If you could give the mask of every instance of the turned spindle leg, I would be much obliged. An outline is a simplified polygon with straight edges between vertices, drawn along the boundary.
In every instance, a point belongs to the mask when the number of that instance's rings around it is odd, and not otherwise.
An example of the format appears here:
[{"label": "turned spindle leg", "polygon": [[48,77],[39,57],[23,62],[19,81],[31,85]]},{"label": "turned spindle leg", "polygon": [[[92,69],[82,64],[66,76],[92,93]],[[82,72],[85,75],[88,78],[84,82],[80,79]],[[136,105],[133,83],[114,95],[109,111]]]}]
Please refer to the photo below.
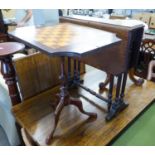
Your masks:
[{"label": "turned spindle leg", "polygon": [[111,107],[112,101],[112,96],[113,90],[114,80],[114,76],[112,75],[110,75],[110,82],[109,87],[108,100],[109,100],[108,105],[108,110],[109,112]]},{"label": "turned spindle leg", "polygon": [[[123,74],[118,75],[117,86],[116,91],[116,95],[115,100],[112,104],[110,108],[106,117],[107,122],[108,121],[115,117],[118,113],[127,107],[127,103],[126,105],[123,99],[124,97],[125,88],[127,79],[127,73],[123,73]],[[122,79],[122,75],[123,77],[123,82]]]},{"label": "turned spindle leg", "polygon": [[119,97],[120,94],[121,86],[122,78],[122,74],[120,74],[119,76],[118,74],[117,84],[116,93],[115,102],[117,103],[119,100],[120,95]]},{"label": "turned spindle leg", "polygon": [[71,59],[72,58],[68,57],[68,72],[67,76],[68,80],[68,87],[70,87],[72,85],[73,81],[71,75]]},{"label": "turned spindle leg", "polygon": [[80,79],[80,75],[81,65],[80,61],[76,60],[74,60],[74,78],[73,78],[75,82],[80,83],[84,82],[83,81],[83,80]]},{"label": "turned spindle leg", "polygon": [[120,96],[120,100],[123,102],[125,90],[125,88],[127,80],[127,73],[124,73],[122,85],[122,88]]},{"label": "turned spindle leg", "polygon": [[5,56],[1,58],[0,57],[1,63],[1,72],[6,83],[8,87],[9,93],[12,103],[12,105],[15,105],[21,102],[21,100],[18,89],[16,80],[16,76],[14,67],[12,63],[12,57],[10,56]]},{"label": "turned spindle leg", "polygon": [[77,61],[78,60],[74,59],[74,80],[77,80]]},{"label": "turned spindle leg", "polygon": [[80,81],[80,68],[81,70],[80,65],[80,61],[78,61],[77,64],[77,81],[81,82]]},{"label": "turned spindle leg", "polygon": [[64,57],[61,57],[61,73],[60,77],[61,81],[60,94],[56,96],[60,97],[59,98],[59,102],[54,113],[54,126],[51,132],[47,138],[46,140],[46,144],[49,144],[51,142],[51,138],[52,139],[58,123],[60,114],[63,109],[63,107],[72,104],[70,105],[75,105],[80,111],[82,113],[87,115],[92,118],[96,118],[97,116],[97,114],[93,113],[86,112],[83,108],[82,103],[79,99],[70,98],[69,93],[67,89],[67,83],[65,71],[65,64]]}]

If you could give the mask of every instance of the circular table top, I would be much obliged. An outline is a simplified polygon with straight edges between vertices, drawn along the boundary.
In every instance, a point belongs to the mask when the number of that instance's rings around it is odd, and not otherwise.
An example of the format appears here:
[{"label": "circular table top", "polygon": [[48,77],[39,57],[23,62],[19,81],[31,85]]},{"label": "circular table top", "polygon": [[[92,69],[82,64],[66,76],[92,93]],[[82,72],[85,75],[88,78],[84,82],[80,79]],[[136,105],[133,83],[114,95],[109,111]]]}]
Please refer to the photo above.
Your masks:
[{"label": "circular table top", "polygon": [[4,56],[13,54],[24,49],[25,47],[25,45],[21,43],[15,42],[3,42],[5,43],[0,43],[0,56]]}]

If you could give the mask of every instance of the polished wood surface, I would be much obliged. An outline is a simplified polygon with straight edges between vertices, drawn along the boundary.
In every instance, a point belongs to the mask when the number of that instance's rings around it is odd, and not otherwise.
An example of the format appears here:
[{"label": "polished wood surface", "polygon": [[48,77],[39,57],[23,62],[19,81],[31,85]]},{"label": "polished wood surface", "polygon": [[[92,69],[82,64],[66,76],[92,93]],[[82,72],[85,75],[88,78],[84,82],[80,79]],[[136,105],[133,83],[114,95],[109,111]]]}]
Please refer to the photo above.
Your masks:
[{"label": "polished wood surface", "polygon": [[[95,17],[82,16],[78,15],[73,15],[69,16],[66,16],[60,17],[61,22],[62,20],[66,20],[66,19],[71,21],[75,21],[75,20],[80,22],[80,21],[84,23],[85,22],[86,24],[90,24],[91,22],[96,23],[109,24],[109,26],[114,26],[118,28],[120,27],[123,28],[121,27],[126,27],[126,29],[130,30],[134,28],[135,29],[137,27],[141,26],[142,24],[141,22],[137,21],[131,19],[123,20],[116,18],[119,20],[106,19]],[[120,17],[118,16],[113,16],[116,17]]]},{"label": "polished wood surface", "polygon": [[[62,23],[64,24],[59,24],[55,26],[49,27],[45,27],[38,29],[33,27],[29,27],[27,31],[23,28],[19,32],[17,28],[14,32],[8,33],[13,37],[18,40],[18,39],[23,42],[27,44],[27,42],[30,47],[34,47],[51,56],[60,56],[62,60],[64,60],[64,57],[67,56],[73,57],[77,59],[82,62],[89,64],[95,67],[106,71],[116,75],[121,74],[125,71],[126,67],[124,65],[126,62],[124,56],[125,52],[121,53],[120,47],[121,39],[117,38],[115,34],[108,32],[88,27],[67,23]],[[79,108],[80,112],[84,113],[90,116],[96,117],[96,114],[92,113],[85,112],[83,108],[82,102],[75,99],[70,98],[67,91],[68,86],[64,81],[66,75],[64,72],[64,61],[61,62],[61,68],[60,79],[62,79],[62,82],[59,95],[59,100],[56,108],[54,114],[54,126],[53,128],[47,137],[46,143],[48,144],[54,133],[59,119],[60,114],[65,105],[71,104],[75,105]],[[116,101],[117,107],[116,109],[112,104],[112,111],[110,110],[111,115],[108,115],[108,120],[112,119],[117,113],[121,111],[126,104],[122,101],[124,96],[119,93],[119,89],[117,89]],[[112,66],[107,65],[110,61],[112,56],[113,59],[115,56],[115,60]],[[74,84],[80,81],[74,78]],[[80,71],[75,71],[76,75]],[[25,36],[20,32],[24,32]],[[31,35],[27,35],[29,31]],[[123,87],[120,85],[118,85],[118,87]],[[122,89],[124,94],[124,89]],[[125,86],[125,83],[122,84]],[[121,80],[120,78],[119,84]],[[125,51],[125,49],[122,50]],[[48,36],[49,33],[49,38]]]},{"label": "polished wood surface", "polygon": [[[96,18],[92,17],[80,16],[74,16],[70,17],[60,17],[60,21],[63,22],[69,22],[92,27],[116,33],[117,36],[122,39],[121,46],[121,54],[122,57],[124,53],[124,57],[126,64],[122,65],[128,70],[129,69],[131,69],[131,71],[129,71],[131,79],[136,85],[139,85],[143,83],[144,82],[140,79],[136,80],[136,79],[133,74],[131,74],[135,69],[137,66],[139,59],[139,50],[143,33],[143,26],[138,22],[134,20],[117,20]],[[108,82],[108,81],[103,82],[99,85],[102,86],[102,90],[103,90]],[[112,59],[111,61],[113,62],[116,61]],[[122,50],[125,49],[127,50]]]},{"label": "polished wood surface", "polygon": [[[115,33],[118,37],[122,39],[122,41],[120,47],[121,53],[124,54],[126,62],[127,63],[123,65],[128,69],[137,65],[137,63],[139,56],[139,50],[143,33],[143,27],[144,27],[141,23],[134,20],[109,20],[98,18],[89,17],[83,16],[73,16],[71,17],[60,17],[60,22],[68,22],[81,25],[87,26],[99,29],[110,32]],[[112,62],[115,60],[111,60]],[[133,61],[130,61],[131,60]]]},{"label": "polished wood surface", "polygon": [[[25,28],[18,29],[13,32],[9,33],[12,37],[25,43],[30,46],[34,47],[51,56],[61,56],[61,60],[64,60],[63,56],[68,56],[73,57],[80,61],[90,65],[107,72],[113,76],[117,76],[117,86],[115,98],[113,101],[111,100],[113,96],[112,92],[113,90],[113,80],[110,81],[110,90],[108,95],[108,99],[99,97],[102,100],[108,102],[108,113],[105,119],[108,121],[115,117],[118,113],[122,111],[127,105],[124,101],[124,94],[126,83],[127,72],[130,67],[134,65],[135,62],[131,63],[132,61],[136,61],[137,56],[140,45],[143,32],[143,26],[136,23],[129,23],[123,20],[123,26],[124,24],[127,28],[124,30],[128,31],[124,34],[128,37],[125,47],[119,38],[113,33],[80,25],[68,23],[62,23],[52,27],[45,27],[37,29],[33,27],[24,29]],[[62,83],[60,89],[60,94],[59,92],[60,99],[54,113],[54,130],[50,132],[48,137],[52,137],[58,122],[60,111],[61,113],[63,106],[71,103],[75,103],[73,100],[69,99],[66,85],[64,81],[65,77],[64,69],[64,61],[61,61],[61,71],[60,78],[62,79]],[[82,86],[85,90],[97,97],[99,96],[91,90],[86,88]],[[79,85],[79,81],[74,79],[73,82],[76,86]],[[76,105],[78,105],[78,107],[82,107],[82,102],[78,101]],[[106,23],[106,27],[111,24],[113,27],[118,24]],[[31,33],[28,35],[24,35],[21,33],[22,31],[26,34]],[[49,139],[45,142],[49,144]],[[131,61],[131,57],[132,58],[136,59]],[[122,30],[119,31],[122,33]],[[81,112],[84,110],[80,110]],[[134,55],[135,57],[131,56]]]},{"label": "polished wood surface", "polygon": [[12,61],[12,56],[13,54],[23,50],[25,48],[24,44],[23,44],[16,42],[6,42],[4,43],[0,43],[0,53],[1,69],[1,74],[2,74],[6,84],[7,84],[9,92],[10,100],[11,98],[12,105],[15,105],[21,102],[20,94],[19,93],[16,79],[16,75],[14,67]]},{"label": "polished wood surface", "polygon": [[2,74],[6,84],[8,88],[9,94],[11,101],[12,105],[15,105],[21,102],[21,100],[18,89],[16,78],[15,70],[13,65],[11,56],[6,56],[2,58],[0,56],[1,68],[1,74]]},{"label": "polished wood surface", "polygon": [[53,125],[53,129],[52,127],[50,134],[49,132],[49,136],[46,139],[46,144],[50,144],[51,141],[53,141],[53,136],[57,127],[61,113],[65,106],[72,105],[76,106],[82,114],[84,114],[90,117],[91,118],[96,118],[97,116],[97,114],[95,113],[87,112],[83,107],[82,101],[79,99],[71,97],[68,90],[68,81],[65,70],[65,57],[61,57],[61,65],[60,63],[61,72],[59,77],[61,81],[60,91],[57,95],[57,99],[55,108],[54,113],[54,123],[53,121],[51,122]]},{"label": "polished wood surface", "polygon": [[[136,65],[137,58],[143,32],[143,26],[136,23],[123,23],[124,26],[121,25],[122,29],[118,29],[121,35],[123,31],[123,37],[127,37],[125,45],[121,43],[121,39],[117,38],[115,34],[101,30],[79,25],[75,24],[68,23],[64,23],[51,27],[45,27],[38,29],[33,27],[26,31],[27,30],[22,29],[22,31],[27,32],[31,32],[31,35],[26,35],[26,36],[21,33],[21,29],[16,30],[10,34],[12,37],[25,43],[31,47],[37,48],[51,56],[68,56],[76,58],[77,60],[85,63],[107,72],[113,76],[117,76],[118,80],[117,81],[117,86],[115,98],[112,102],[111,98],[113,97],[112,91],[114,86],[112,86],[109,92],[108,99],[102,98],[91,90],[83,87],[87,91],[92,94],[104,101],[108,103],[109,110],[106,118],[108,121],[115,117],[117,113],[121,112],[128,105],[124,101],[124,94],[126,82],[127,73],[128,69]],[[64,85],[60,89],[60,94],[62,94],[60,100],[64,98],[66,90]],[[105,24],[108,28],[110,24],[112,29],[118,24],[106,23]],[[73,81],[75,85],[79,85],[78,81],[74,79]],[[110,81],[110,86],[112,84],[114,82]],[[49,35],[50,39],[48,37],[48,33],[53,35]],[[42,39],[42,32],[44,36]],[[52,41],[56,41],[56,43]]]},{"label": "polished wood surface", "polygon": [[[55,133],[55,137],[50,145],[106,145],[120,133],[130,122],[134,120],[137,115],[138,115],[154,100],[155,96],[154,97],[155,84],[151,82],[146,82],[140,87],[133,85],[131,81],[128,78],[127,84],[125,98],[129,105],[125,110],[120,113],[117,117],[110,122],[105,122],[105,117],[107,113],[107,107],[106,103],[89,94],[85,91],[79,88],[78,91],[78,96],[76,93],[76,89],[71,90],[70,93],[71,93],[82,100],[85,109],[89,111],[95,111],[98,115],[97,119],[94,121],[89,120],[87,116],[81,114],[74,106],[65,107],[60,118],[60,122],[57,129]],[[49,133],[52,127],[51,118],[53,118],[53,110],[51,104],[51,100],[55,101],[53,99],[50,94],[54,94],[59,91],[59,87],[55,87],[55,88],[47,91],[26,101],[22,104],[18,105],[13,108],[13,112],[17,120],[20,124],[27,132],[33,139],[39,145],[46,145],[45,142],[46,137]],[[105,75],[106,74],[98,70],[94,69],[83,76],[84,80],[84,85],[88,86],[92,89],[98,92],[98,83],[101,82]],[[102,96],[107,96],[107,92],[103,92]]]},{"label": "polished wood surface", "polygon": [[[117,38],[115,34],[108,32],[84,26],[76,25],[78,24],[65,23],[61,23],[55,26],[39,28],[31,27],[18,28],[14,31],[13,32],[9,32],[9,35],[23,42],[28,45],[33,46],[38,49],[50,55],[63,56],[81,56],[93,52],[91,53],[96,52],[102,49],[104,50],[104,47],[110,46],[111,45],[120,43],[121,39]],[[47,42],[48,39],[48,44]]]},{"label": "polished wood surface", "polygon": [[13,54],[23,50],[25,47],[23,44],[16,42],[7,42],[3,43],[0,43],[0,57],[4,57],[4,56]]},{"label": "polished wood surface", "polygon": [[126,69],[126,56],[125,49],[122,50],[121,47],[116,44],[108,47],[103,48],[105,49],[101,49],[97,52],[92,53],[94,54],[88,55],[87,55],[79,59],[81,61],[86,64],[88,64],[94,67],[102,70],[110,74],[117,75],[125,71]]},{"label": "polished wood surface", "polygon": [[[122,50],[120,46],[121,40],[113,33],[112,33],[84,26],[82,26],[75,24],[66,23],[51,27],[45,27],[41,28],[27,27],[17,29],[13,32],[8,33],[14,38],[21,41],[22,42],[27,44],[31,47],[36,47],[34,48],[39,49],[43,52],[47,53],[48,55],[65,56],[70,56],[75,58],[75,57],[82,62],[88,64],[105,71],[114,74],[118,74],[126,70],[126,50],[124,46]],[[66,43],[68,43],[64,46],[61,46],[61,42],[65,44],[65,40],[63,41],[62,37],[67,37]],[[42,33],[46,35],[42,39],[38,38],[38,36],[42,35]],[[112,65],[107,65],[107,61],[108,62],[112,61],[114,62],[110,64]],[[56,43],[53,42],[54,39]],[[24,32],[24,34],[22,33],[20,32]],[[63,33],[59,33],[62,32],[63,30]],[[53,35],[49,35],[52,34],[53,32]],[[48,33],[49,37],[47,35]],[[68,35],[69,32],[69,37]]]},{"label": "polished wood surface", "polygon": [[[23,99],[24,100],[33,96],[37,94],[55,86],[59,84],[60,82],[59,76],[60,74],[60,57],[48,57],[47,55],[40,53],[35,53],[37,54],[30,55],[23,58],[17,59],[14,63],[15,68],[18,81],[20,89],[21,94]],[[74,59],[71,59],[71,75],[69,76],[73,77],[74,73]],[[80,65],[81,71],[80,69],[80,73],[84,73],[85,71],[85,66],[82,62]],[[67,64],[65,67],[66,73],[68,72]],[[67,59],[68,59],[66,56],[65,60],[66,64],[68,63]]]},{"label": "polished wood surface", "polygon": [[[57,35],[60,33],[57,29],[61,29],[62,26],[66,27],[66,33],[64,30],[64,36],[70,34],[69,39],[67,39],[68,45],[62,47],[58,47],[62,40],[58,41],[56,46],[52,45],[52,46],[49,45],[50,41],[48,40],[49,44],[43,45],[45,41],[41,41],[37,39],[37,37],[43,30],[45,34],[50,34],[46,28],[37,29],[33,28],[20,28],[15,31],[10,33],[11,36],[16,39],[26,43],[33,47],[40,48],[47,53],[50,54],[55,51],[60,51],[55,53],[60,56],[63,53],[62,50],[68,51],[70,52],[64,52],[65,55],[72,56],[77,56],[77,48],[80,56],[81,51],[86,54],[79,60],[86,63],[112,74],[118,74],[122,72],[131,67],[136,66],[139,52],[138,52],[140,45],[143,30],[143,26],[138,23],[134,21],[122,21],[118,23],[113,24],[113,22],[107,23],[95,21],[90,21],[78,19],[61,17],[60,20],[62,22],[66,22],[77,23],[72,25],[73,24],[66,23],[58,25],[60,28],[55,27]],[[116,33],[117,36],[123,40],[119,45],[113,44],[118,38],[116,40],[114,33],[107,34],[107,32],[89,28],[92,27]],[[98,54],[100,54],[100,57],[106,58],[107,63],[108,62],[112,61],[112,66],[108,66],[104,60],[100,61],[92,61],[91,59],[97,57]],[[105,39],[109,43],[110,39],[112,42],[109,46],[105,46]],[[24,30],[27,34],[31,31],[30,35],[23,35],[24,34],[20,32]],[[76,24],[78,24],[89,26],[89,27],[82,26]],[[88,52],[92,52],[92,55],[86,53]],[[56,33],[50,28],[52,33]],[[103,48],[99,48],[102,43]],[[77,32],[74,35],[74,30]],[[107,37],[111,35],[111,38]],[[132,61],[129,61],[131,57]],[[113,42],[111,39],[114,38]],[[53,38],[56,36],[54,34]],[[44,38],[49,38],[45,36]],[[90,55],[91,58],[87,56]],[[96,36],[95,38],[92,36]],[[83,35],[88,34],[90,35]],[[108,54],[108,60],[107,58]],[[83,57],[86,56],[86,58]],[[73,29],[73,34],[72,32]]]}]

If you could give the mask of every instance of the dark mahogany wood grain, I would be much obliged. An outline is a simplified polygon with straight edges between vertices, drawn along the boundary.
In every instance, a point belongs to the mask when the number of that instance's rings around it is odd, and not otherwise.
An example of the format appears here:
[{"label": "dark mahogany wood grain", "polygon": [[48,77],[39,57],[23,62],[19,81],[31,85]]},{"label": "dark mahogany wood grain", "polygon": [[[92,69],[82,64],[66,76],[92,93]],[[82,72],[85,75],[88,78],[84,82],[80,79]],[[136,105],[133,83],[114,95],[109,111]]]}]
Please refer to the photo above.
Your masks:
[{"label": "dark mahogany wood grain", "polygon": [[21,102],[21,101],[18,89],[16,82],[16,76],[15,71],[13,66],[11,57],[9,56],[7,57],[5,57],[1,59],[0,58],[1,62],[1,72],[3,76],[4,80],[5,78],[5,83],[6,83],[8,87],[9,93],[11,99],[12,105],[15,105]]},{"label": "dark mahogany wood grain", "polygon": [[[123,44],[121,39],[117,37],[115,33],[105,31],[80,25],[68,23],[63,23],[55,26],[51,27],[49,32],[47,33],[48,27],[38,28],[33,27],[16,29],[14,32],[9,33],[12,37],[22,42],[23,42],[29,46],[34,47],[51,56],[58,56],[62,57],[66,56],[73,57],[78,60],[95,67],[108,73],[118,77],[116,93],[115,100],[111,103],[111,98],[109,96],[111,106],[109,106],[109,110],[108,114],[106,118],[109,121],[114,117],[127,106],[123,100],[124,96],[125,87],[126,85],[127,71],[130,67],[135,65],[142,36],[143,26],[138,24],[134,24],[130,26],[130,24],[126,26],[127,28],[123,31],[122,25],[118,26],[119,31],[121,36],[123,36],[125,40]],[[66,95],[65,85],[62,85],[60,94],[64,94],[60,96],[62,100]],[[62,45],[63,41],[61,40],[69,34],[70,35],[67,39],[67,44]],[[111,25],[111,30],[116,26],[112,23],[104,23],[107,25],[104,27],[110,27]],[[37,38],[41,34],[47,32],[43,39]],[[45,41],[48,37],[49,33],[52,35],[49,35],[50,38],[47,42]],[[57,43],[51,44],[53,40]],[[65,75],[63,73],[63,68],[61,75]],[[133,56],[134,60],[130,61]],[[55,120],[54,125],[57,124]],[[140,36],[139,40],[136,39]],[[111,86],[113,83],[111,80]],[[63,105],[66,102],[62,102]],[[111,96],[111,91],[109,95]],[[54,131],[56,127],[54,126]],[[122,29],[119,29],[121,27]],[[58,32],[61,31],[61,33]]]},{"label": "dark mahogany wood grain", "polygon": [[20,51],[24,49],[25,47],[23,44],[15,42],[6,42],[4,43],[0,43],[0,57],[4,57],[4,56],[13,54]]},{"label": "dark mahogany wood grain", "polygon": [[81,25],[87,26],[98,29],[114,33],[116,34],[116,36],[122,39],[121,45],[121,53],[123,53],[125,54],[126,64],[125,63],[126,69],[128,69],[136,66],[138,60],[139,54],[139,50],[143,34],[143,31],[144,27],[140,22],[133,20],[111,20],[96,18],[87,17],[79,16],[74,16],[72,17],[60,17],[60,22],[64,23],[68,22]]},{"label": "dark mahogany wood grain", "polygon": [[[13,61],[16,72],[16,75],[18,79],[19,85],[19,86],[23,100],[24,100],[42,92],[51,88],[59,84],[60,84],[59,76],[60,72],[60,62],[60,57],[50,57],[44,54],[40,53],[36,53],[16,60],[14,62]],[[72,79],[74,72],[74,59],[70,59],[70,76]],[[81,67],[80,65],[81,70],[80,72],[82,75],[85,71],[85,65],[81,63]],[[67,74],[68,72],[67,60],[68,58],[66,56],[65,63],[66,63],[65,70]]]},{"label": "dark mahogany wood grain", "polygon": [[10,97],[13,105],[20,103],[21,101],[17,85],[16,80],[16,75],[14,67],[12,63],[12,54],[13,54],[20,51],[24,49],[25,46],[23,44],[15,42],[7,42],[5,43],[0,43],[0,52],[1,68],[1,72],[6,83],[8,87]]},{"label": "dark mahogany wood grain", "polygon": [[[71,17],[60,17],[60,21],[63,22],[69,22],[73,23],[87,26],[91,27],[116,33],[117,36],[122,39],[121,46],[121,53],[124,53],[126,63],[123,65],[126,67],[126,71],[127,70],[131,69],[130,73],[134,71],[137,66],[139,60],[140,54],[139,50],[142,38],[143,32],[143,25],[137,21],[133,20],[113,20],[96,18],[92,17],[77,16],[73,16]],[[132,75],[131,79],[136,85],[139,84],[139,80],[138,82]],[[105,85],[102,82],[101,84],[103,89]],[[111,61],[113,62],[116,61],[112,59]],[[103,82],[106,84],[109,82]],[[140,83],[142,83],[141,80]]]},{"label": "dark mahogany wood grain", "polygon": [[[110,122],[106,122],[104,119],[107,113],[106,109],[106,103],[89,94],[81,88],[76,91],[72,90],[71,91],[76,97],[78,92],[78,97],[83,101],[85,110],[94,112],[98,114],[97,120],[91,122],[87,120],[87,116],[81,114],[76,107],[72,106],[67,107],[63,110],[58,127],[55,134],[55,137],[50,145],[59,146],[93,146],[99,146],[107,145],[118,136],[119,133],[124,129],[149,105],[154,100],[155,88],[155,83],[148,81],[144,83],[143,87],[139,87],[134,84],[128,78],[126,88],[125,99],[129,104],[128,108],[123,111],[114,119]],[[53,126],[51,122],[51,118],[53,117],[53,110],[51,106],[51,99],[54,99],[55,93],[60,91],[58,87],[49,90],[28,100],[26,100],[23,104],[19,104],[13,107],[13,112],[17,120],[23,128],[27,131],[29,136],[39,145],[46,145],[45,140]],[[91,87],[92,90],[98,92],[98,84],[105,76],[104,72],[94,69],[90,71],[83,75],[84,81],[84,85]],[[105,97],[108,95],[104,91],[101,95]]]},{"label": "dark mahogany wood grain", "polygon": [[[36,36],[45,28],[26,27],[22,28],[18,28],[14,31],[9,33],[9,35],[31,46],[33,46],[39,50],[43,51],[50,55],[63,56],[81,56],[86,54],[95,52],[100,49],[113,44],[119,43],[121,40],[113,33],[108,32],[84,26],[82,26],[75,24],[67,23],[63,23],[65,24],[58,24],[61,26],[69,30],[70,36],[70,40],[69,40],[67,45],[62,47],[57,46],[59,47],[56,48],[51,46],[45,46],[43,42],[38,42]],[[53,39],[58,36],[52,35],[54,36],[50,39]],[[65,34],[66,33],[60,35],[63,38]],[[49,33],[53,33],[51,30]],[[59,39],[55,41],[59,42]],[[53,26],[54,30],[55,26]]]}]

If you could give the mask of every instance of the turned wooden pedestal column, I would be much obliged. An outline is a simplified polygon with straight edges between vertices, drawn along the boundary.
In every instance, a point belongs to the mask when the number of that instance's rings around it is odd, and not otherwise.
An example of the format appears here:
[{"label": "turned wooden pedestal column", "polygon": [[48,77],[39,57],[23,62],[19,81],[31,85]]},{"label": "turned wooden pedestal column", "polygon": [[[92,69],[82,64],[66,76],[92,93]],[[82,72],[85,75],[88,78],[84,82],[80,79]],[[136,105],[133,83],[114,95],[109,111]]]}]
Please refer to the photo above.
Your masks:
[{"label": "turned wooden pedestal column", "polygon": [[14,105],[20,103],[21,101],[18,89],[17,87],[16,78],[15,70],[12,63],[12,54],[13,54],[20,51],[24,49],[26,47],[23,44],[15,42],[6,42],[4,43],[0,43],[0,54],[1,68],[1,72],[3,76],[8,87],[9,93],[12,103],[12,105]]},{"label": "turned wooden pedestal column", "polygon": [[[54,127],[51,131],[49,135],[46,140],[46,144],[49,144],[50,143],[52,139],[58,123],[59,121],[59,119],[61,112],[65,106],[69,105],[73,105],[77,107],[81,113],[82,113],[89,116],[91,118],[97,119],[95,118],[97,118],[97,114],[95,113],[88,112],[84,110],[83,105],[81,100],[74,98],[71,97],[67,89],[68,82],[66,77],[65,68],[65,58],[63,57],[61,57],[61,73],[60,77],[59,77],[61,81],[60,92],[57,96],[58,100],[57,105],[54,112]],[[75,73],[76,75],[76,72]]]}]

